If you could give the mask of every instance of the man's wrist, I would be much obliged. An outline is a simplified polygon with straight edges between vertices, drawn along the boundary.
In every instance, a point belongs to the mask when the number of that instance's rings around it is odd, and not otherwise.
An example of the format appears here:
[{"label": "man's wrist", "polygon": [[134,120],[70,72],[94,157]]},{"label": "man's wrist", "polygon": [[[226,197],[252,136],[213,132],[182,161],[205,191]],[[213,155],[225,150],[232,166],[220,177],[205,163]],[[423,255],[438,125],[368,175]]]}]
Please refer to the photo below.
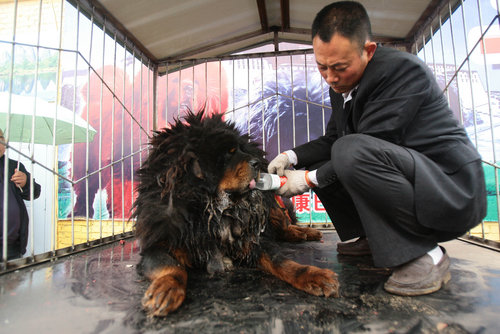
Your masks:
[{"label": "man's wrist", "polygon": [[298,161],[298,159],[296,153],[292,150],[288,150],[281,153],[284,154],[288,157],[288,159],[290,164],[292,165],[296,165]]},{"label": "man's wrist", "polygon": [[317,186],[316,174],[316,170],[312,171],[306,171],[305,174],[305,178],[307,185],[311,188],[313,188]]}]

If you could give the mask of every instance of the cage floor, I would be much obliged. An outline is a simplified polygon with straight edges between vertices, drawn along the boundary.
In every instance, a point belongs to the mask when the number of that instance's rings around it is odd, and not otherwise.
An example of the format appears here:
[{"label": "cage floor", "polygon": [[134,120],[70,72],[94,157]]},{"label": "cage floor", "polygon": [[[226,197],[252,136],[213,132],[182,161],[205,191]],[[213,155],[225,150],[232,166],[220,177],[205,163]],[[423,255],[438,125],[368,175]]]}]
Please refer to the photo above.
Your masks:
[{"label": "cage floor", "polygon": [[370,257],[341,257],[334,250],[338,238],[335,232],[326,231],[322,242],[311,242],[296,244],[283,243],[283,251],[290,257],[301,263],[327,267],[338,273],[341,286],[341,298],[314,297],[297,290],[273,277],[252,269],[241,269],[211,278],[200,272],[190,273],[186,301],[177,311],[162,319],[146,317],[140,306],[140,299],[148,284],[136,274],[135,266],[139,259],[138,244],[133,239],[80,253],[51,262],[5,274],[0,277],[0,333],[222,333],[362,333],[499,333],[498,316],[500,312],[500,253],[457,240],[443,244],[452,258],[451,267],[452,279],[445,288],[434,294],[412,298],[390,295],[383,290],[383,284],[390,273],[386,270],[373,268]]}]

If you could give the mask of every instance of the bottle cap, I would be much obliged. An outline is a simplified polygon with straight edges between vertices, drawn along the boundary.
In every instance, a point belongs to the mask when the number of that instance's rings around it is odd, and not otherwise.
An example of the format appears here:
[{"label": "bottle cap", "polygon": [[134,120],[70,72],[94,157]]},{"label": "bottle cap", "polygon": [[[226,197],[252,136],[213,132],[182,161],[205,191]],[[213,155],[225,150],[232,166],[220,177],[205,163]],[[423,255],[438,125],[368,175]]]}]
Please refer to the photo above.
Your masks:
[{"label": "bottle cap", "polygon": [[275,174],[270,174],[271,178],[271,185],[270,189],[277,189],[281,187],[281,181],[279,176]]}]

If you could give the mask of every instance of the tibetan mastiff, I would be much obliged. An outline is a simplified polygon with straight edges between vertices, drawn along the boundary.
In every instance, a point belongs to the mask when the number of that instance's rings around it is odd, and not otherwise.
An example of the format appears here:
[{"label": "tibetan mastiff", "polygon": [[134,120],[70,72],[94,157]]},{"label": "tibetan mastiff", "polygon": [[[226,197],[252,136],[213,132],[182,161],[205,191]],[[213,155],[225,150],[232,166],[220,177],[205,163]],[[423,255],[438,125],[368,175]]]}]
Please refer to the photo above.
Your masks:
[{"label": "tibetan mastiff", "polygon": [[290,284],[296,288],[317,296],[338,296],[338,282],[334,271],[296,263],[280,255],[276,240],[293,241],[322,239],[321,233],[315,229],[293,225],[295,216],[293,210],[271,192],[254,189],[259,172],[267,170],[267,162],[261,149],[245,135],[240,135],[234,125],[223,121],[221,115],[204,116],[202,111],[195,113],[189,112],[183,120],[177,119],[170,127],[155,132],[150,142],[151,148],[148,157],[138,171],[139,182],[137,198],[134,204],[133,216],[136,220],[136,234],[142,249],[138,271],[152,282],[141,299],[144,310],[151,316],[164,316],[178,308],[185,299],[189,268],[205,269],[210,275],[228,270],[235,266],[256,267]]}]

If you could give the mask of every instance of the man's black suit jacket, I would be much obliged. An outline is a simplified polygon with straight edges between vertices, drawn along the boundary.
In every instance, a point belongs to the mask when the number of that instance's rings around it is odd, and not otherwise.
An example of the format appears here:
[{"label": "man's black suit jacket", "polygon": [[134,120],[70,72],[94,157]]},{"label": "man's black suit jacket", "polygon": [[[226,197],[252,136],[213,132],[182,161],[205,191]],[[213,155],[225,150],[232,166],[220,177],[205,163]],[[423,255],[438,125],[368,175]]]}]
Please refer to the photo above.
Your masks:
[{"label": "man's black suit jacket", "polygon": [[[343,96],[330,88],[332,112],[325,135],[295,148],[298,159],[297,168],[307,167],[319,162],[331,160],[331,149],[336,139],[349,134],[360,133],[379,138],[406,148],[415,159],[415,206],[418,221],[425,226],[440,230],[451,231],[461,230],[477,225],[486,214],[486,195],[482,168],[477,168],[481,163],[481,157],[470,141],[464,129],[454,117],[444,95],[427,65],[411,54],[384,47],[378,46],[361,79],[351,106],[348,110],[343,111]],[[328,162],[318,168],[317,177],[320,187],[329,186],[335,179],[335,166]]]}]

